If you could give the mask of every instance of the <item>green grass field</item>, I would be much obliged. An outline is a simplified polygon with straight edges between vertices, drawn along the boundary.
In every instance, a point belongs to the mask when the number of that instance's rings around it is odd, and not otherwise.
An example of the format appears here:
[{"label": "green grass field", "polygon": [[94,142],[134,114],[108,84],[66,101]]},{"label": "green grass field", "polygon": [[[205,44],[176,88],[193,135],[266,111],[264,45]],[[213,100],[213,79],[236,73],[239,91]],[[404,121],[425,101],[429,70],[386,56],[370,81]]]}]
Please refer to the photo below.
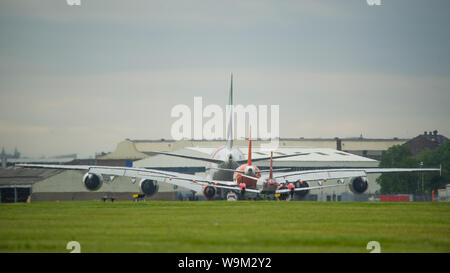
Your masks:
[{"label": "green grass field", "polygon": [[364,252],[369,252],[366,248],[368,241],[378,241],[381,246],[381,252],[450,252],[450,203],[357,203],[292,202],[257,201],[233,202],[220,201],[206,202],[177,202],[150,201],[141,203],[125,202],[77,202],[0,204],[0,252],[56,252],[67,253],[66,244],[70,241],[78,241],[81,246],[81,252]]}]

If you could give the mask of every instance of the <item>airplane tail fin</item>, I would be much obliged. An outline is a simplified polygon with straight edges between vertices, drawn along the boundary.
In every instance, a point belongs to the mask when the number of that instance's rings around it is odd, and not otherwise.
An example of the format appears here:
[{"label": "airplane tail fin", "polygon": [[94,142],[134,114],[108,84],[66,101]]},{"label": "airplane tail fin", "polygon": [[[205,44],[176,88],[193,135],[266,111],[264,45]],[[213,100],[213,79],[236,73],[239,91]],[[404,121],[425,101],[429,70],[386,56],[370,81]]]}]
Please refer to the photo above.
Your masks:
[{"label": "airplane tail fin", "polygon": [[229,118],[227,130],[227,134],[226,147],[230,150],[232,149],[233,143],[233,76],[231,73],[231,79],[229,97],[229,101],[228,103],[230,112],[229,114]]},{"label": "airplane tail fin", "polygon": [[270,168],[269,179],[273,179],[273,152],[271,152],[270,161]]},{"label": "airplane tail fin", "polygon": [[251,139],[251,128],[250,126],[249,133],[249,139],[248,154],[248,159],[247,163],[249,166],[252,165],[252,154]]}]

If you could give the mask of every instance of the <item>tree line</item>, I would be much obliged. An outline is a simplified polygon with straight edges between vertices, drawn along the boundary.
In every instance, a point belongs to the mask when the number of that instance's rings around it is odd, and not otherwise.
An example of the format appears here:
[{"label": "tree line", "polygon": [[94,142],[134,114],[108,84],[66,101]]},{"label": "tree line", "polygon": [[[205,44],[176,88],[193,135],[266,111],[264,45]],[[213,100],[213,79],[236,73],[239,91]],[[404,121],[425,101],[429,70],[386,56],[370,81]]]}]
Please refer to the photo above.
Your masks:
[{"label": "tree line", "polygon": [[410,194],[435,191],[446,186],[450,181],[450,140],[433,150],[425,150],[414,157],[407,145],[395,145],[383,152],[379,167],[382,168],[434,168],[442,166],[442,176],[439,172],[407,173],[393,173],[383,174],[377,179],[377,183],[381,186],[380,194],[403,193]]}]

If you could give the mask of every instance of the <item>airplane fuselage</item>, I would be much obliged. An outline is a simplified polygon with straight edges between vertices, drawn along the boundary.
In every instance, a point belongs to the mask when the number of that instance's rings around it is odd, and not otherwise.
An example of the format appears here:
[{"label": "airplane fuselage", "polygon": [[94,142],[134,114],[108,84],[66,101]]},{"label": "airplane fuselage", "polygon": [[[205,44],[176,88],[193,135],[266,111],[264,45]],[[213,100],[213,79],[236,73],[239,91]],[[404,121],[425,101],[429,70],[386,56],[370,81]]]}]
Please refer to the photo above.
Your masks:
[{"label": "airplane fuselage", "polygon": [[211,154],[211,158],[221,160],[224,162],[219,164],[209,163],[207,165],[208,171],[207,176],[214,180],[229,181],[234,181],[234,173],[231,171],[219,170],[222,169],[234,170],[241,165],[236,161],[245,159],[245,155],[241,152],[239,148],[235,147],[229,148],[225,146],[221,146]]}]

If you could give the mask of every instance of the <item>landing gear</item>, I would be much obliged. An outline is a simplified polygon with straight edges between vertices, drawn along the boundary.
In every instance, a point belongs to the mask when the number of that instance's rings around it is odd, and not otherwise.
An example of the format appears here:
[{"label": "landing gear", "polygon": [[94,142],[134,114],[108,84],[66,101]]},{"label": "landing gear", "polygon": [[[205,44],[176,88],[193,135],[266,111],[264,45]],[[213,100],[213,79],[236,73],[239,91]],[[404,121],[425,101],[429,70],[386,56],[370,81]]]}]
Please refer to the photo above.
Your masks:
[{"label": "landing gear", "polygon": [[292,189],[289,193],[289,199],[286,200],[290,201],[294,201],[294,193],[295,193]]},{"label": "landing gear", "polygon": [[245,188],[241,190],[240,196],[240,200],[246,200],[245,192],[246,194]]},{"label": "landing gear", "polygon": [[191,191],[192,195],[193,196],[189,197],[189,200],[192,201],[197,201],[198,199],[196,195],[196,192],[195,191]]}]

